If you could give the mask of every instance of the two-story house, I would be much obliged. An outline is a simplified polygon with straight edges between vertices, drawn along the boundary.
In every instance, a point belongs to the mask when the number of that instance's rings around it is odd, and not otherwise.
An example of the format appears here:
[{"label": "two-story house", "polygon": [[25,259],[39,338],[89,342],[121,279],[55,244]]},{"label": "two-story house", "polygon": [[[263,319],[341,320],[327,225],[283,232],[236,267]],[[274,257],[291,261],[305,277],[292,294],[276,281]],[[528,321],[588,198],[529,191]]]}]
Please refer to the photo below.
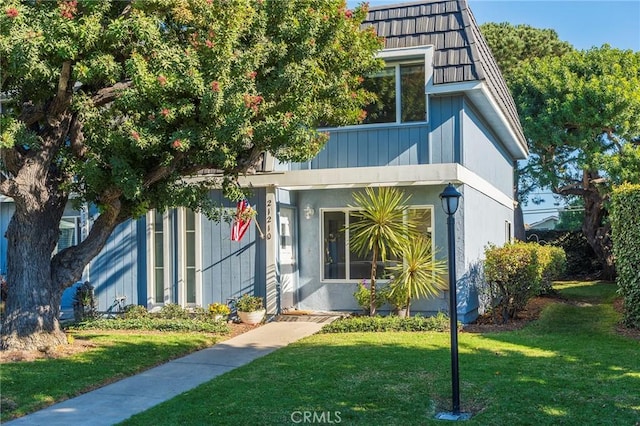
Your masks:
[{"label": "two-story house", "polygon": [[[244,177],[240,184],[253,187],[254,196],[248,201],[257,209],[259,228],[252,226],[240,242],[230,241],[230,224],[211,222],[201,215],[182,208],[163,213],[151,212],[142,220],[126,222],[117,229],[107,246],[89,267],[88,278],[94,285],[103,310],[119,295],[127,295],[127,302],[153,307],[168,303],[203,306],[248,292],[265,296],[269,313],[274,314],[285,308],[327,311],[358,311],[353,295],[359,280],[370,277],[368,262],[349,251],[349,235],[343,228],[349,224],[353,193],[367,187],[395,186],[411,196],[411,214],[420,219],[422,232],[429,233],[440,258],[447,257],[446,217],[438,196],[451,181],[463,195],[456,219],[456,270],[458,279],[458,316],[465,323],[477,317],[478,301],[475,285],[485,246],[489,243],[500,245],[510,240],[514,206],[512,195],[514,162],[527,156],[527,147],[512,98],[465,0],[426,0],[421,2],[371,8],[364,26],[372,26],[385,40],[385,49],[379,53],[387,65],[380,73],[367,77],[363,84],[378,95],[379,102],[367,107],[367,118],[359,125],[325,129],[331,136],[323,150],[311,161],[300,164],[280,164],[266,159],[266,171]],[[413,303],[412,312],[432,313],[449,310],[446,290],[438,297]],[[232,210],[236,208],[217,193],[210,194]],[[5,204],[0,225],[6,228],[8,208]],[[78,234],[85,222],[71,218]]]}]

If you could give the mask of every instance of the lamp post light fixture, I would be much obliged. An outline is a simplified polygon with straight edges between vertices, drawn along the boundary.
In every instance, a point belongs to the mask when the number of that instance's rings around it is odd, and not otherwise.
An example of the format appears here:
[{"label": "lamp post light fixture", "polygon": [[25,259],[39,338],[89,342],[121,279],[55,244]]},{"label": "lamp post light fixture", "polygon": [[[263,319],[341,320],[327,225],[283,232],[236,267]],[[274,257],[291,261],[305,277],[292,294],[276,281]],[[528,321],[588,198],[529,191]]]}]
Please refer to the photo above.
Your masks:
[{"label": "lamp post light fixture", "polygon": [[443,209],[447,215],[448,241],[449,295],[449,308],[450,324],[451,346],[451,368],[452,390],[452,412],[443,412],[436,415],[436,419],[457,421],[460,420],[466,420],[470,418],[470,414],[460,412],[459,368],[458,357],[457,324],[457,303],[456,282],[455,259],[455,221],[454,217],[459,205],[459,201],[461,195],[450,182],[439,196],[442,202]]}]

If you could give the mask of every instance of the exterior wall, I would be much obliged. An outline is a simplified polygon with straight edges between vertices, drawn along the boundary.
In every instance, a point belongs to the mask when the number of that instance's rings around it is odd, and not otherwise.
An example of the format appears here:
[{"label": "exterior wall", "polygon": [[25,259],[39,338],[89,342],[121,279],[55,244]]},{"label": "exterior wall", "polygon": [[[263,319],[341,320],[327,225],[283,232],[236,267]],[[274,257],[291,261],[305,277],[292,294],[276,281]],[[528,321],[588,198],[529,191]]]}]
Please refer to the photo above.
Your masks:
[{"label": "exterior wall", "polygon": [[[224,303],[228,298],[246,293],[250,293],[262,296],[266,296],[265,279],[266,260],[265,260],[265,241],[261,239],[256,226],[252,223],[240,242],[230,241],[231,225],[225,222],[213,222],[202,216],[201,228],[202,252],[201,258],[202,274],[202,305],[206,307],[209,303],[218,302]],[[254,197],[249,199],[250,205],[257,205],[258,214],[257,219],[260,225],[261,229],[265,229],[264,207],[265,203],[265,190],[257,190]],[[224,199],[219,191],[210,193],[215,203],[235,210],[236,204]]]},{"label": "exterior wall", "polygon": [[[316,209],[316,214],[310,219],[305,219],[303,214],[299,211],[299,228],[301,237],[299,241],[299,309],[335,310],[342,311],[356,311],[360,309],[353,296],[358,280],[346,280],[342,282],[321,282],[321,209],[330,208],[343,208],[353,204],[352,189],[331,189],[302,191],[298,193],[299,205],[303,206],[309,203]],[[442,231],[446,223],[445,215],[440,206],[438,194],[442,191],[442,187],[422,187],[420,188],[403,188],[406,194],[412,194],[409,204],[418,205],[434,205],[434,212],[435,220],[433,224],[434,236],[439,258],[446,258],[446,233]],[[412,303],[412,312],[433,313],[447,309],[447,303],[446,292],[433,299],[416,301]],[[390,307],[382,307],[383,311]]]},{"label": "exterior wall", "polygon": [[513,192],[513,161],[499,144],[497,139],[469,102],[465,100],[464,107],[461,113],[462,127],[462,160],[461,164],[493,184],[497,188],[511,197]]},{"label": "exterior wall", "polygon": [[449,163],[460,162],[460,147],[461,133],[460,116],[463,106],[462,96],[431,96],[429,103],[429,115],[431,126],[431,131],[429,136],[430,156],[430,163],[436,164],[441,163]]},{"label": "exterior wall", "polygon": [[459,319],[464,322],[471,322],[482,310],[482,298],[477,289],[483,280],[481,262],[484,258],[484,249],[489,244],[503,245],[508,240],[505,227],[506,222],[513,223],[513,209],[506,206],[465,185],[460,210],[456,216],[456,225],[462,225],[462,229],[457,230],[463,238],[457,237],[463,251],[457,253],[458,305]]},{"label": "exterior wall", "polygon": [[[146,257],[145,218],[136,221],[130,220],[117,226],[102,250],[92,261],[89,266],[88,279],[94,287],[96,296],[99,304],[98,309],[104,311],[112,304],[117,296],[126,296],[125,304],[137,304],[146,305]],[[66,290],[65,294],[71,292],[71,301],[73,297],[73,288]]]},{"label": "exterior wall", "polygon": [[278,170],[295,170],[376,166],[428,164],[429,153],[428,142],[428,123],[407,123],[403,124],[375,125],[371,126],[350,126],[343,128],[329,128],[330,134],[329,140],[323,149],[314,159],[309,162],[286,165],[282,164],[278,165]]}]

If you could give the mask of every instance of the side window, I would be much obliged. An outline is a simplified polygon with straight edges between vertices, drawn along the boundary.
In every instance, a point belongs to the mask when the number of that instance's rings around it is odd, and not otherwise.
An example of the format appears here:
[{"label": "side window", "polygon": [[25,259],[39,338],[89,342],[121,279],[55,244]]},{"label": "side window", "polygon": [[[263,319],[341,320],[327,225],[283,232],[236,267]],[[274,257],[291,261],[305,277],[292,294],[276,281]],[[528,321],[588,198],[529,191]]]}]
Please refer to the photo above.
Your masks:
[{"label": "side window", "polygon": [[78,239],[80,234],[79,231],[79,218],[75,217],[62,217],[59,228],[59,234],[60,232],[58,243],[54,252],[55,253],[59,252],[71,246],[76,245],[79,241]]}]

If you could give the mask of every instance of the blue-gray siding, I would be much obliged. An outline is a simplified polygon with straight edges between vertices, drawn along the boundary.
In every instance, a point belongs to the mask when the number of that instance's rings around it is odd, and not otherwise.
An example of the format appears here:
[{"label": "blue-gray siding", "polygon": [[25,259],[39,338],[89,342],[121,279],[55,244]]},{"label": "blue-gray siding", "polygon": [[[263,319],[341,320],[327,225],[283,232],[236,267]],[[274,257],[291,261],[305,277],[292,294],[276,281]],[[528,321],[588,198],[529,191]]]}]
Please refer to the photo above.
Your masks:
[{"label": "blue-gray siding", "polygon": [[390,166],[427,164],[429,156],[428,137],[428,123],[417,124],[391,125],[387,127],[368,127],[356,128],[352,127],[331,129],[329,140],[321,152],[310,162],[281,165],[281,168],[293,170],[310,169],[343,168],[378,166]]},{"label": "blue-gray siding", "polygon": [[126,296],[126,303],[146,305],[146,255],[145,220],[141,219],[137,221],[130,220],[117,226],[102,250],[90,264],[89,278],[95,290],[100,310],[106,310],[113,302],[116,296]]},{"label": "blue-gray siding", "polygon": [[[201,231],[202,245],[202,271],[203,305],[214,302],[225,302],[227,298],[249,292],[264,296],[266,292],[265,279],[266,261],[264,240],[260,239],[256,226],[252,223],[247,232],[240,242],[231,241],[230,236],[231,225],[225,222],[213,222],[203,218]],[[265,229],[264,216],[265,194],[264,190],[257,190],[253,197],[249,199],[250,204],[256,206],[259,213],[257,219],[262,229]],[[226,206],[231,209],[235,209],[235,204],[224,199],[218,191],[211,193],[211,197],[217,204]]]},{"label": "blue-gray siding", "polygon": [[505,151],[494,134],[490,131],[488,126],[469,102],[465,101],[462,115],[463,149],[463,157],[462,164],[467,168],[491,183],[508,196],[512,196],[513,186],[513,161]]},{"label": "blue-gray siding", "polygon": [[460,162],[460,143],[461,137],[460,120],[460,116],[463,106],[462,96],[448,96],[446,97],[431,97],[429,104],[429,116],[431,125],[431,129],[429,143],[431,155],[430,162],[434,164]]}]

